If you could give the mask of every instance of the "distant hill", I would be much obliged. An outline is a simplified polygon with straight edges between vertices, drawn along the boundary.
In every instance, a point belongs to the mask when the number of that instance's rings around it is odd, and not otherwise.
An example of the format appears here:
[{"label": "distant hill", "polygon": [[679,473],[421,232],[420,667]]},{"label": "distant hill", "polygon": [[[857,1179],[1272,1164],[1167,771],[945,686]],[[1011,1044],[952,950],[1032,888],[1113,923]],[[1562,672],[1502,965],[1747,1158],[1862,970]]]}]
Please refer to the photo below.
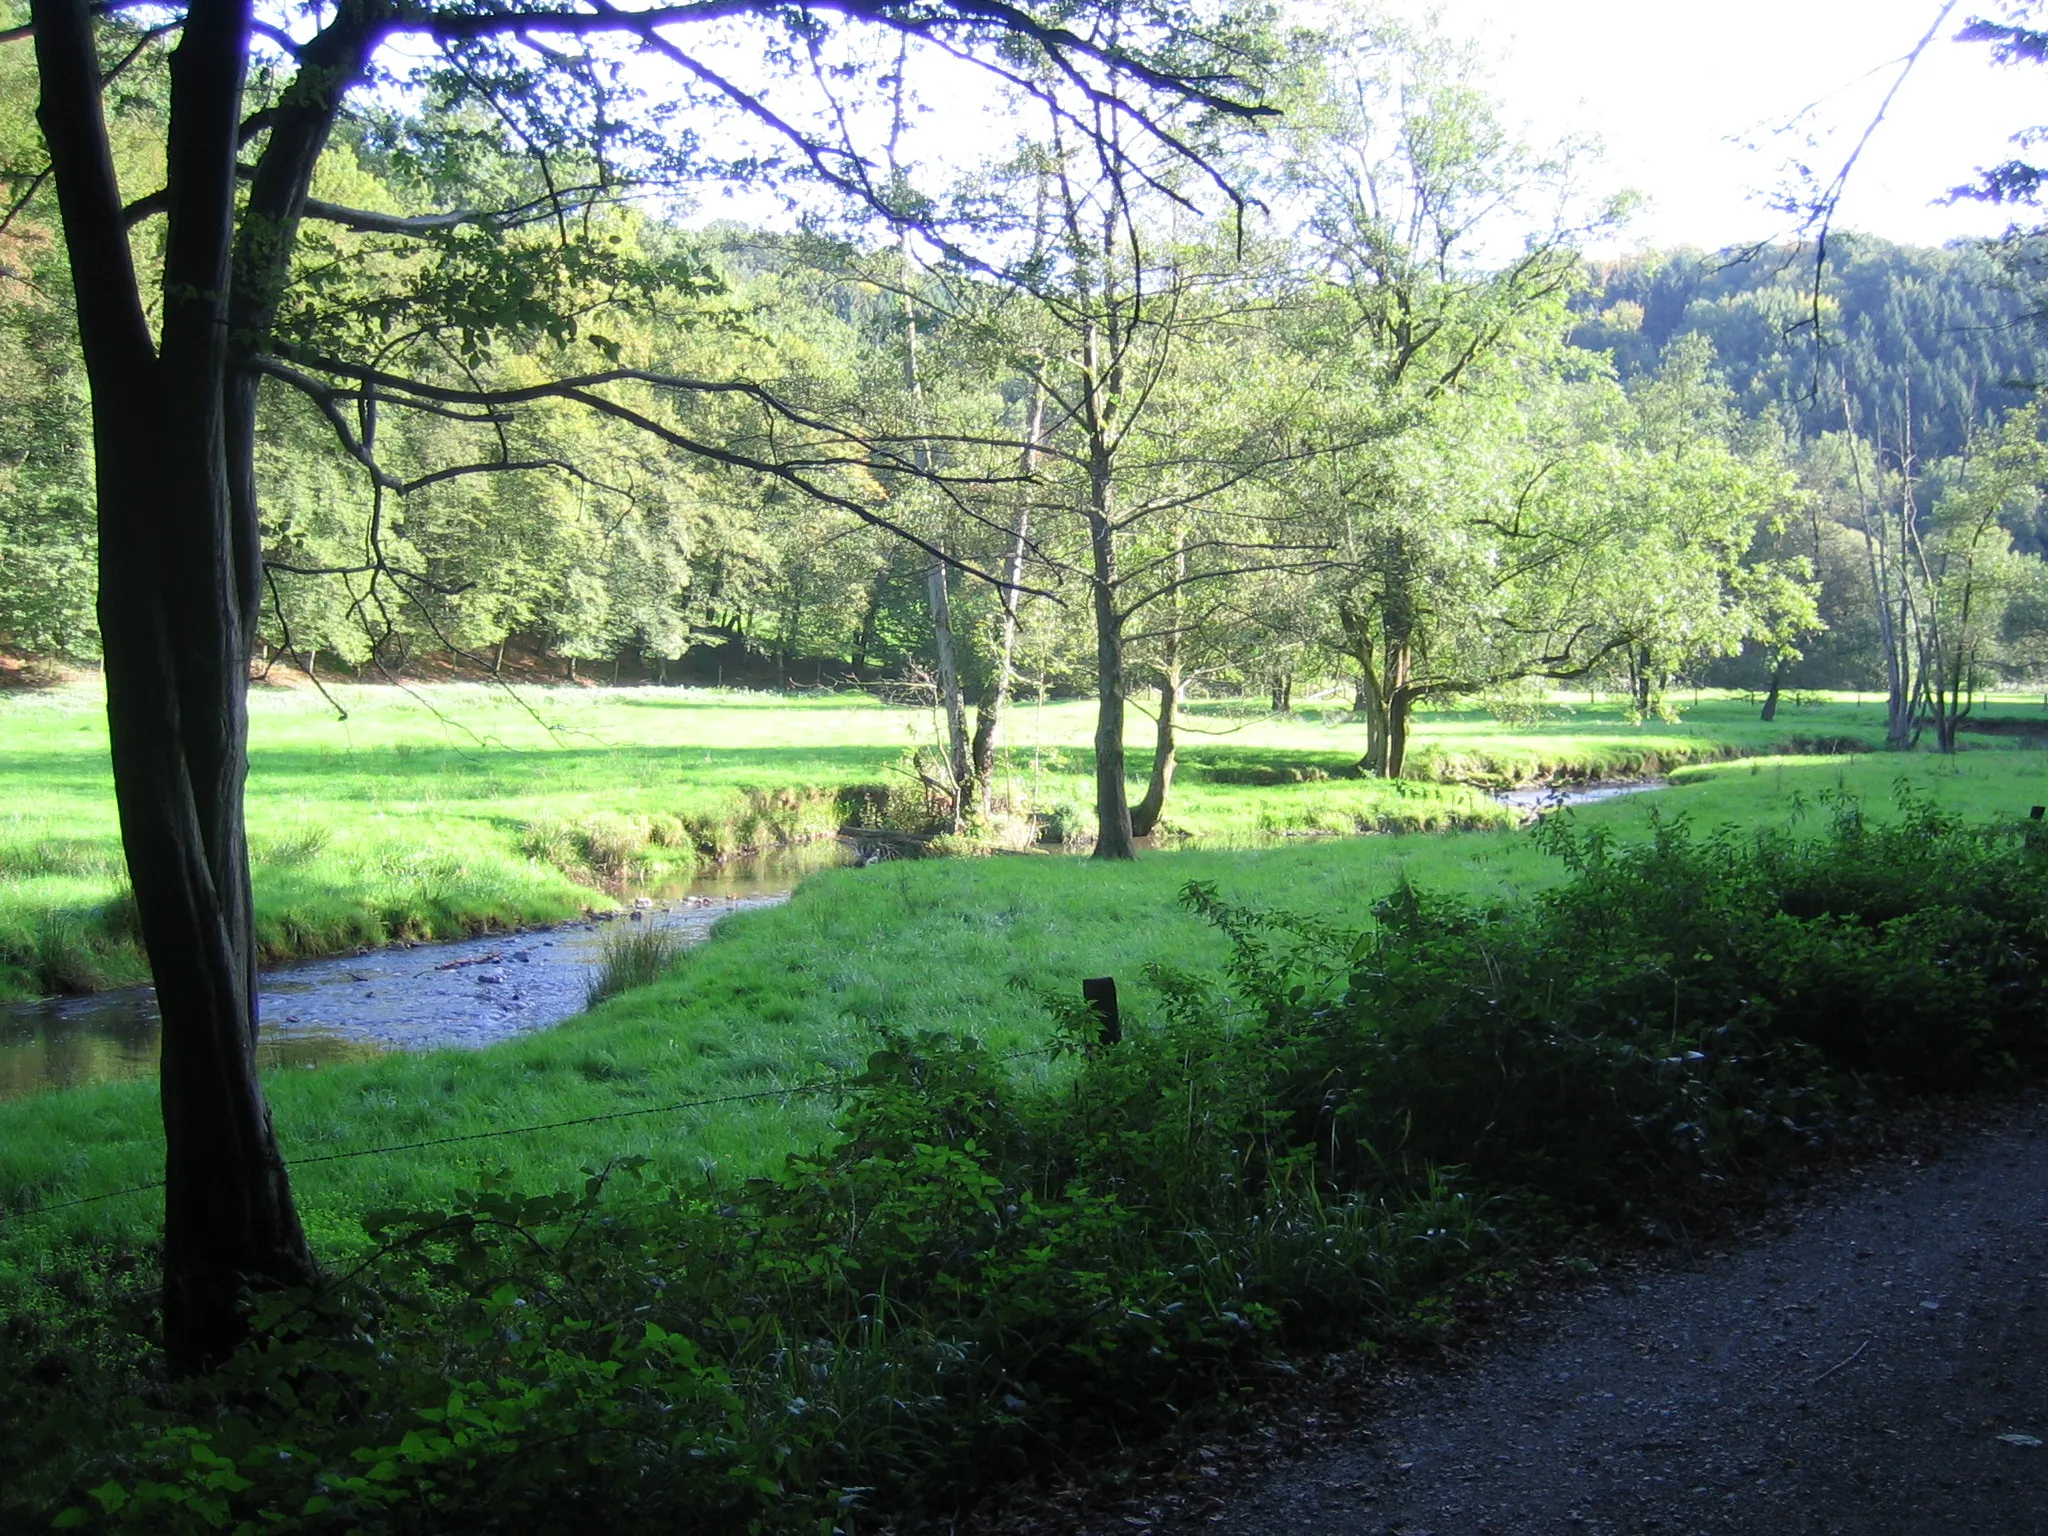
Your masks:
[{"label": "distant hill", "polygon": [[1653,370],[1664,347],[1680,334],[1700,333],[1712,341],[1729,382],[1752,415],[1778,406],[1809,436],[1843,429],[1842,378],[1846,377],[1861,432],[1879,431],[1889,446],[1899,440],[1910,402],[1914,448],[1922,462],[1958,451],[1971,429],[2027,397],[2030,384],[2048,380],[2048,331],[2039,322],[2038,301],[2013,290],[1994,261],[1974,249],[1916,249],[1865,236],[1840,235],[1831,240],[1822,290],[1818,391],[1812,296],[1812,250],[1770,247],[1749,260],[1685,249],[1596,267],[1592,286],[1574,302],[1582,318],[1572,337],[1578,345],[1611,354],[1624,380]]}]

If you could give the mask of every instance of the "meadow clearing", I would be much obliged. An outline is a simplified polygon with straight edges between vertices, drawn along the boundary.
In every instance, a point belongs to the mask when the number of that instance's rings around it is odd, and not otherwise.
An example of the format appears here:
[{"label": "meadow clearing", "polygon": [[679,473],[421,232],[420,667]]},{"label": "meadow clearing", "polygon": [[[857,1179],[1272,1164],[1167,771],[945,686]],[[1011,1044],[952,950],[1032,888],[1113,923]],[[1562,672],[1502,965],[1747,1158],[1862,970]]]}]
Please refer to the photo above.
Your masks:
[{"label": "meadow clearing", "polygon": [[[1116,866],[1049,856],[913,861],[813,875],[785,907],[734,916],[662,979],[549,1031],[482,1051],[445,1051],[272,1075],[267,1088],[314,1243],[331,1255],[361,1245],[363,1210],[430,1198],[500,1167],[538,1188],[622,1156],[646,1156],[662,1173],[705,1177],[756,1172],[824,1136],[835,1108],[830,1094],[779,1092],[856,1068],[884,1029],[956,1031],[1004,1053],[1042,1046],[1052,1025],[1047,1000],[1073,996],[1082,976],[1117,975],[1136,1024],[1157,1007],[1146,968],[1213,969],[1225,946],[1177,898],[1188,881],[1212,881],[1231,898],[1360,928],[1399,882],[1491,901],[1538,891],[1561,873],[1506,810],[1473,785],[1317,780],[1273,784],[1213,783],[1208,771],[1343,764],[1351,733],[1339,710],[1249,721],[1225,704],[1198,707],[1197,722],[1233,732],[1188,749],[1180,825],[1213,841]],[[387,690],[362,690],[339,723],[303,694],[261,697],[250,799],[258,849],[303,848],[291,862],[263,856],[256,876],[266,924],[315,899],[353,913],[367,935],[395,892],[453,927],[545,920],[611,899],[521,848],[534,826],[601,816],[746,816],[747,790],[817,791],[880,779],[928,721],[920,713],[840,698],[551,692],[529,713],[478,691],[447,689],[426,705]],[[1973,822],[2015,820],[2048,797],[2048,761],[2025,734],[1982,735],[1957,756],[1776,752],[1770,747],[1875,736],[1879,709],[1846,699],[1811,701],[1767,727],[1740,696],[1705,700],[1678,722],[1630,723],[1610,706],[1561,703],[1549,719],[1516,729],[1471,713],[1429,717],[1423,756],[1493,782],[1664,770],[1669,789],[1567,813],[1628,839],[1658,817],[1686,816],[1699,828],[1823,827],[1844,803],[1884,818],[1902,785]],[[6,832],[14,921],[110,899],[116,853],[90,696],[84,692],[4,700],[4,770],[19,788]],[[0,1105],[0,1204],[17,1212],[150,1182],[161,1165],[161,1130],[152,1086],[128,1082]],[[62,1269],[70,1242],[139,1237],[156,1218],[156,1195],[148,1191],[6,1224],[7,1265]],[[1058,793],[1079,790],[1086,704],[1022,711],[1010,770]],[[467,1144],[321,1162],[317,1157],[717,1098],[737,1101]],[[1437,835],[1276,839],[1386,816],[1406,806]],[[58,841],[102,860],[93,872],[41,873],[20,852]],[[2040,702],[2012,698],[2001,711],[2024,723]],[[1016,1063],[1019,1073],[1052,1071],[1041,1057]]]},{"label": "meadow clearing", "polygon": [[[741,851],[831,835],[848,816],[847,792],[866,787],[865,804],[916,793],[906,757],[935,739],[931,712],[841,693],[792,695],[653,688],[594,689],[432,685],[410,688],[337,686],[330,701],[306,687],[255,690],[248,799],[260,945],[267,961],[554,922],[614,903],[604,886],[659,884]],[[1873,742],[1881,729],[1877,707],[1835,702],[1791,710],[1767,727],[1741,698],[1709,698],[1676,722],[1630,722],[1618,706],[1579,699],[1530,726],[1512,728],[1474,711],[1425,715],[1410,779],[1392,783],[1341,777],[1358,757],[1363,733],[1340,705],[1310,706],[1281,719],[1237,700],[1191,704],[1161,841],[1267,841],[1292,833],[1466,829],[1513,824],[1484,788],[1549,779],[1613,777],[1837,737]],[[90,681],[0,697],[0,1001],[119,985],[146,977],[127,911],[100,690]],[[1057,828],[1089,824],[1092,703],[1073,699],[1015,709],[997,795]],[[1149,772],[1150,752],[1132,752],[1132,773]]]}]

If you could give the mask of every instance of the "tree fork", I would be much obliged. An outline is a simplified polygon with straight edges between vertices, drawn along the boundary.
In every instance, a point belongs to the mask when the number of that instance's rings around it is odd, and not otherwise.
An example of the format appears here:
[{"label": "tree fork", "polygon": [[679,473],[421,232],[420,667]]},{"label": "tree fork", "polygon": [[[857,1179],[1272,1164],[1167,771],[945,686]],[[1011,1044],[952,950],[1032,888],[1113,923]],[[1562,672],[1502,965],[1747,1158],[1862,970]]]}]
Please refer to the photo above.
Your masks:
[{"label": "tree fork", "polygon": [[243,1303],[248,1290],[310,1283],[317,1277],[257,1075],[255,961],[242,789],[246,773],[246,691],[258,590],[251,574],[255,529],[239,527],[229,443],[227,310],[235,200],[235,164],[249,12],[234,0],[195,0],[172,58],[167,184],[172,191],[160,343],[153,346],[132,264],[99,94],[98,62],[89,9],[81,0],[37,0],[32,11],[42,92],[38,115],[50,152],[77,295],[81,345],[91,387],[99,527],[99,598],[116,798],[129,870],[162,1017],[161,1103],[166,1136],[164,1316],[166,1350],[177,1371],[207,1370],[230,1354],[246,1333]]}]

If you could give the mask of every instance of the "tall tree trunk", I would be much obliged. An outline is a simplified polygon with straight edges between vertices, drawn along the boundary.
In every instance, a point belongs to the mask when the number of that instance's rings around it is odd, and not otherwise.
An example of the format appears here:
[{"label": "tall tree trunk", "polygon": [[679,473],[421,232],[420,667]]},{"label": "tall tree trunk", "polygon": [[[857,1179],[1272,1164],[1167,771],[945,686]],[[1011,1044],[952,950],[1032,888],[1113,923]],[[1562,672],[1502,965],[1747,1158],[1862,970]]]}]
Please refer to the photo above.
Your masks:
[{"label": "tall tree trunk", "polygon": [[1094,737],[1097,826],[1096,859],[1135,859],[1136,851],[1125,774],[1125,670],[1120,617],[1116,614],[1113,555],[1108,549],[1111,534],[1105,527],[1090,539],[1095,548],[1092,588],[1097,645],[1097,723]]},{"label": "tall tree trunk", "polygon": [[1155,750],[1146,792],[1131,814],[1134,836],[1151,836],[1164,810],[1176,769],[1176,712],[1182,681],[1183,628],[1183,590],[1186,577],[1185,530],[1177,528],[1163,644],[1164,651],[1159,671],[1160,704],[1156,725]]},{"label": "tall tree trunk", "polygon": [[231,383],[229,304],[247,12],[233,0],[193,0],[172,64],[166,179],[172,216],[165,235],[161,336],[153,342],[138,286],[100,102],[100,68],[88,7],[80,0],[35,0],[32,13],[42,93],[38,116],[49,148],[76,292],[81,344],[91,389],[99,524],[99,601],[115,790],[128,865],[162,1019],[161,1100],[166,1135],[164,1329],[172,1367],[189,1372],[219,1363],[245,1335],[240,1302],[249,1289],[310,1283],[317,1277],[256,1071],[255,953],[243,795],[246,764],[248,661],[258,615],[261,570],[250,469],[255,381]]},{"label": "tall tree trunk", "polygon": [[1354,712],[1366,725],[1366,747],[1355,767],[1359,773],[1384,774],[1386,707],[1370,622],[1365,614],[1347,597],[1339,602],[1339,615],[1353,660],[1358,668],[1354,694]]},{"label": "tall tree trunk", "polygon": [[[959,832],[966,815],[972,775],[963,699],[951,613],[947,562],[941,557],[927,574],[928,606],[933,629],[938,698],[946,722],[948,771],[953,787],[952,829]],[[916,270],[907,231],[900,237],[905,283],[902,300],[905,329],[903,379],[921,428],[926,413],[922,386],[919,329],[915,302],[910,289],[910,275]],[[920,437],[913,450],[918,469],[929,472],[935,461],[928,438]]]},{"label": "tall tree trunk", "polygon": [[944,563],[935,564],[927,576],[928,601],[933,625],[938,694],[946,725],[949,776],[954,787],[953,829],[957,832],[965,818],[972,777],[965,714],[950,607],[948,568]]},{"label": "tall tree trunk", "polygon": [[1388,696],[1384,776],[1391,779],[1403,778],[1405,770],[1405,758],[1409,737],[1412,709],[1420,694],[1407,688],[1396,688]]},{"label": "tall tree trunk", "polygon": [[1159,702],[1154,756],[1146,792],[1131,812],[1132,831],[1139,838],[1154,833],[1165,806],[1177,766],[1175,729],[1178,699],[1182,680],[1176,645],[1174,657],[1162,666],[1158,688]]},{"label": "tall tree trunk", "polygon": [[850,672],[855,683],[868,681],[864,675],[868,656],[874,646],[887,569],[877,573],[870,585],[861,623],[856,635],[850,659]]},{"label": "tall tree trunk", "polygon": [[1114,495],[1107,456],[1099,453],[1091,469],[1091,506],[1089,510],[1092,609],[1096,632],[1098,709],[1094,741],[1097,825],[1097,841],[1092,857],[1106,860],[1134,860],[1136,853],[1125,773],[1125,670],[1122,616],[1116,607],[1119,593],[1114,520]]},{"label": "tall tree trunk", "polygon": [[1773,722],[1776,716],[1783,682],[1790,664],[1781,658],[1774,663],[1770,679],[1768,691],[1760,715],[1760,720],[1765,723]]},{"label": "tall tree trunk", "polygon": [[1011,543],[1005,570],[1005,586],[1000,595],[1001,616],[994,668],[985,680],[977,706],[971,753],[971,770],[980,812],[986,817],[991,811],[991,792],[1001,725],[1014,685],[1015,650],[1021,610],[1021,581],[1028,548],[1030,517],[1030,476],[1035,472],[1038,443],[1043,430],[1044,391],[1035,389],[1020,466],[1026,482],[1020,490],[1011,530]]},{"label": "tall tree trunk", "polygon": [[1422,692],[1410,686],[1413,666],[1412,648],[1404,641],[1391,639],[1387,643],[1385,661],[1381,675],[1383,714],[1377,746],[1376,772],[1383,778],[1396,779],[1403,777],[1411,711]]},{"label": "tall tree trunk", "polygon": [[[1887,746],[1894,750],[1908,750],[1912,741],[1912,666],[1904,632],[1911,576],[1905,567],[1903,529],[1899,554],[1894,556],[1885,517],[1875,500],[1882,486],[1866,485],[1846,375],[1841,380],[1844,422],[1858,494],[1860,529],[1865,547],[1867,569],[1886,670],[1887,696]],[[1893,612],[1893,580],[1899,583],[1898,610]]]},{"label": "tall tree trunk", "polygon": [[1083,410],[1088,456],[1088,500],[1084,512],[1090,541],[1092,613],[1096,633],[1098,698],[1095,749],[1097,840],[1091,857],[1104,860],[1130,860],[1136,857],[1126,782],[1124,617],[1117,605],[1122,591],[1117,559],[1116,434],[1112,425],[1120,386],[1114,334],[1104,355],[1104,336],[1093,319],[1084,328],[1082,351]]}]

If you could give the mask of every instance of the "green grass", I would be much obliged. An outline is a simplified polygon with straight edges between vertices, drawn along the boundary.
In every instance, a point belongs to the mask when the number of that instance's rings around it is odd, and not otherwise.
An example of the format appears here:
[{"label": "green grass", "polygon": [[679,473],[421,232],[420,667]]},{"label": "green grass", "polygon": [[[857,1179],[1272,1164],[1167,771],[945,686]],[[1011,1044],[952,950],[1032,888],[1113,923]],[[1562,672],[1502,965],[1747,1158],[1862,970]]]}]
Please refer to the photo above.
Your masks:
[{"label": "green grass", "polygon": [[[1483,899],[1543,888],[1560,873],[1521,832],[1312,841],[1275,849],[1209,849],[1151,855],[1130,866],[1041,857],[899,863],[812,876],[787,906],[728,917],[715,939],[656,981],[553,1030],[483,1051],[400,1056],[269,1076],[269,1088],[287,1155],[296,1158],[767,1090],[824,1078],[860,1063],[881,1026],[962,1030],[1005,1052],[1045,1039],[1044,993],[1074,997],[1082,976],[1116,974],[1134,1011],[1154,1006],[1142,976],[1148,963],[1204,969],[1220,956],[1217,938],[1175,902],[1187,880],[1213,880],[1231,897],[1363,924],[1374,901],[1403,879]],[[634,1153],[675,1174],[752,1173],[823,1137],[834,1106],[817,1095],[749,1100],[492,1142],[302,1166],[296,1181],[314,1238],[331,1257],[359,1242],[362,1210],[436,1197],[487,1167],[510,1167],[529,1189],[570,1180],[582,1165]],[[1688,815],[1701,825],[1824,825],[1832,795],[1856,794],[1873,816],[1887,815],[1898,779],[1973,820],[2017,818],[2048,798],[2048,760],[2037,750],[1934,756],[1789,757],[1706,765],[1679,771],[1676,788],[1572,813],[1627,837],[1654,815]],[[152,1086],[132,1083],[57,1093],[0,1106],[0,1203],[11,1207],[69,1199],[154,1178],[162,1148]],[[133,1239],[156,1219],[156,1196],[142,1194],[12,1225],[0,1237],[7,1263],[44,1267],[65,1238]]]},{"label": "green grass", "polygon": [[[930,713],[845,695],[788,696],[673,689],[524,689],[518,699],[478,685],[335,689],[345,721],[309,690],[259,690],[253,695],[249,804],[260,940],[266,959],[339,953],[396,939],[429,939],[558,921],[613,902],[605,887],[673,879],[732,852],[828,834],[841,818],[834,796],[851,786],[908,784],[896,769],[906,751],[933,738]],[[1161,836],[1216,845],[1266,842],[1288,835],[1506,826],[1509,816],[1471,785],[1638,773],[1833,737],[1875,741],[1882,725],[1876,707],[1829,700],[1763,727],[1743,699],[1712,698],[1677,722],[1630,722],[1617,706],[1560,699],[1538,723],[1513,729],[1474,711],[1420,716],[1410,782],[1391,784],[1340,777],[1363,751],[1363,731],[1339,708],[1310,707],[1282,720],[1236,702],[1196,702],[1187,711],[1181,772]],[[0,1000],[128,983],[146,975],[127,908],[97,686],[0,696],[0,956]],[[1016,709],[997,789],[1005,799],[1071,827],[1090,824],[1092,704],[1072,701]],[[1149,752],[1136,751],[1133,775],[1149,772]]]}]

